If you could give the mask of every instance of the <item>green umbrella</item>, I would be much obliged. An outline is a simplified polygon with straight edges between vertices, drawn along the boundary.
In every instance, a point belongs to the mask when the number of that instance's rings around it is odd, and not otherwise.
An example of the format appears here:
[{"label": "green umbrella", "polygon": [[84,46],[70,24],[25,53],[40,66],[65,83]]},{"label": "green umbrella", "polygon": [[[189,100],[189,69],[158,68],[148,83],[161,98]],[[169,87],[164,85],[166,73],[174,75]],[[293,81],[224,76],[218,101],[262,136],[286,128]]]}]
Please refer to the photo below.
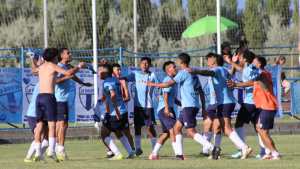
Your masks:
[{"label": "green umbrella", "polygon": [[[215,33],[217,32],[217,20],[216,16],[207,16],[205,17],[200,19],[191,24],[188,28],[186,28],[182,35],[183,38],[192,38],[204,35]],[[238,27],[238,24],[226,18],[222,17],[221,18],[221,32],[223,31],[237,27]]]}]

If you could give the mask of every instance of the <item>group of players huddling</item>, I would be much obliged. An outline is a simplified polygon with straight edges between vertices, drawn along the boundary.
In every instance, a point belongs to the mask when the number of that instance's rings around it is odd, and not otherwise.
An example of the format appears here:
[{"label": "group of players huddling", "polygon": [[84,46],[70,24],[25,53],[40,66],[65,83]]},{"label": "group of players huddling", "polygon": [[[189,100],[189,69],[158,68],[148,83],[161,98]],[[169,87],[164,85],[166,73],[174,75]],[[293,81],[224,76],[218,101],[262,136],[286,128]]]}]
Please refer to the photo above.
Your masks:
[{"label": "group of players huddling", "polygon": [[[183,126],[186,130],[186,135],[203,146],[202,153],[212,159],[218,160],[221,155],[221,143],[222,133],[227,136],[239,151],[232,156],[236,158],[245,159],[252,153],[252,149],[246,143],[242,124],[252,122],[257,133],[260,147],[263,151],[260,155],[261,159],[270,160],[281,159],[269,132],[273,127],[277,106],[277,102],[273,92],[273,87],[271,73],[264,69],[267,63],[265,57],[257,56],[247,49],[239,49],[234,59],[227,56],[223,56],[213,53],[206,54],[207,64],[207,69],[197,69],[189,67],[191,59],[188,54],[182,53],[178,55],[176,62],[168,61],[163,64],[163,70],[167,76],[159,83],[155,74],[150,71],[151,61],[150,57],[141,57],[140,62],[140,69],[136,70],[125,76],[121,75],[121,66],[117,64],[101,63],[98,69],[98,75],[102,82],[102,94],[95,111],[101,111],[102,116],[96,122],[102,140],[107,149],[110,160],[120,160],[124,158],[115,143],[111,133],[115,134],[128,153],[127,159],[143,154],[141,141],[142,127],[146,127],[146,131],[152,146],[152,151],[149,156],[149,160],[159,160],[159,151],[169,137],[175,158],[181,160],[186,159],[183,150]],[[28,151],[25,162],[38,161],[44,158],[44,154],[58,161],[67,159],[64,144],[68,118],[68,107],[67,100],[71,78],[83,85],[91,86],[91,84],[83,82],[74,75],[79,69],[87,67],[85,63],[81,62],[74,68],[69,63],[71,59],[70,51],[64,48],[59,51],[53,47],[44,50],[42,62],[33,57],[33,72],[38,75],[39,81],[35,88],[29,108],[27,118],[34,135],[34,139]],[[127,86],[128,82],[134,83],[134,139],[131,134],[128,116],[127,103],[130,99],[130,94]],[[234,130],[231,124],[232,113],[235,109],[236,103],[233,92],[234,88],[244,88],[244,99],[237,116]],[[203,76],[208,76],[209,96],[209,106],[205,106],[205,97],[199,80]],[[196,115],[202,110],[204,129],[202,135],[196,131],[197,122]],[[160,89],[157,110],[154,110],[153,99],[154,88]],[[158,139],[155,127],[155,111],[160,122],[161,132]],[[237,82],[231,79],[236,72],[241,72],[242,82]],[[176,106],[181,107],[178,118],[175,111]],[[176,97],[178,87],[180,91],[180,100]],[[210,142],[213,135],[214,143]],[[57,62],[57,55],[60,61]],[[102,125],[98,126],[101,120]]]}]

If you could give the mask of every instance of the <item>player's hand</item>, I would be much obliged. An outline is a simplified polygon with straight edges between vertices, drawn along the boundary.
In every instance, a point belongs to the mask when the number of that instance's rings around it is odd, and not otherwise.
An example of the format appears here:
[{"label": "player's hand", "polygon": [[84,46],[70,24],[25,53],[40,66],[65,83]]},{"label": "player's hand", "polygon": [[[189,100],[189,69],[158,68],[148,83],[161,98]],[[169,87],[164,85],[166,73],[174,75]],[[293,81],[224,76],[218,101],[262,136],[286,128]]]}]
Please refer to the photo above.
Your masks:
[{"label": "player's hand", "polygon": [[100,131],[101,125],[101,123],[99,122],[95,122],[94,127],[98,130],[96,131]]},{"label": "player's hand", "polygon": [[116,116],[117,120],[120,120],[121,118],[120,112],[117,108],[116,112]]},{"label": "player's hand", "polygon": [[82,85],[89,87],[93,86],[93,84],[88,82],[86,83],[85,83]]},{"label": "player's hand", "polygon": [[126,102],[130,101],[130,97],[126,97],[122,100],[125,102]]},{"label": "player's hand", "polygon": [[232,62],[236,62],[235,63],[239,60],[239,56],[237,54],[232,57]]},{"label": "player's hand", "polygon": [[81,68],[79,69],[84,68],[85,68],[86,65],[85,62],[81,62],[78,64],[78,68]]},{"label": "player's hand", "polygon": [[173,115],[169,110],[165,108],[164,111],[165,115],[168,117],[173,117]]},{"label": "player's hand", "polygon": [[227,80],[226,82],[228,87],[231,88],[237,87],[236,86],[235,82],[231,80]]}]

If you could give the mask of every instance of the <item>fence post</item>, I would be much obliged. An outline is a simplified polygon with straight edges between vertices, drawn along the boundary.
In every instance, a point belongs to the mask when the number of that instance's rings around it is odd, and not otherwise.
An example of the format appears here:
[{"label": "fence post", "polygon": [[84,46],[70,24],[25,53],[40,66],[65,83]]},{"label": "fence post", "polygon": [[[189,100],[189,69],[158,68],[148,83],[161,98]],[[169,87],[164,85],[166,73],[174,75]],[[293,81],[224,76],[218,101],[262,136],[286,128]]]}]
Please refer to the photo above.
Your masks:
[{"label": "fence post", "polygon": [[[24,76],[25,59],[24,56],[25,58],[24,53],[24,47],[21,47],[20,50],[20,68],[21,74],[21,78],[20,80],[22,84],[23,82],[23,80],[22,80]],[[21,114],[22,118],[21,116],[21,120],[23,124],[23,128],[25,128],[24,125],[25,127],[23,112],[23,100],[22,103],[22,107],[21,112],[22,110]],[[23,94],[24,94],[22,89],[22,96],[23,98]]]},{"label": "fence post", "polygon": [[[22,46],[20,49],[20,66],[21,70],[23,70],[25,62],[24,53],[24,49]],[[23,72],[22,73],[23,75]]]},{"label": "fence post", "polygon": [[123,57],[123,49],[121,46],[119,49],[119,63],[122,67],[123,63],[123,59],[122,61]]}]

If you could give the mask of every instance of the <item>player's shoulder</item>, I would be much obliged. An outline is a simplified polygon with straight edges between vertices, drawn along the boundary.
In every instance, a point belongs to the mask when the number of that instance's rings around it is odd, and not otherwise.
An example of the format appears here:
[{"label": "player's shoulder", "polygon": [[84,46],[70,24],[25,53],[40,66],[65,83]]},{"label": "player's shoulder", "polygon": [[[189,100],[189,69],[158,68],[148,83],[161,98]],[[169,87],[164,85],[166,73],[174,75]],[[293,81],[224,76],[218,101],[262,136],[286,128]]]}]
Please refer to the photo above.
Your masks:
[{"label": "player's shoulder", "polygon": [[169,76],[165,76],[167,77],[164,77],[163,82],[166,82],[171,80],[173,79]]}]

